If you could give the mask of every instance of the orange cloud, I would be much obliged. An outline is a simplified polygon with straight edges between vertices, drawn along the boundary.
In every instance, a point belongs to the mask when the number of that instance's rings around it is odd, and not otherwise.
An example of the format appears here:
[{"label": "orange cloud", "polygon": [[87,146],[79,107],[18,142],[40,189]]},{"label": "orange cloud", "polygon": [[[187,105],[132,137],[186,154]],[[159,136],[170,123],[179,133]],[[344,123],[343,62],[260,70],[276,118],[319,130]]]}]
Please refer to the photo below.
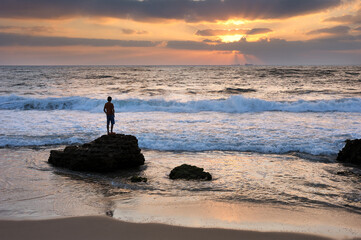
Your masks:
[{"label": "orange cloud", "polygon": [[272,30],[268,28],[255,28],[253,29],[241,29],[221,30],[216,30],[212,29],[198,30],[196,33],[196,35],[201,36],[215,36],[234,35],[254,35],[268,33],[268,32],[272,32]]},{"label": "orange cloud", "polygon": [[327,18],[323,21],[327,22],[331,22],[346,23],[350,23],[357,24],[361,23],[361,9],[359,10],[358,10],[356,14],[348,14],[340,16]]},{"label": "orange cloud", "polygon": [[136,34],[146,34],[149,32],[145,31],[139,31],[131,29],[122,29],[122,32],[125,34],[131,34],[129,35]]},{"label": "orange cloud", "polygon": [[340,35],[344,35],[348,34],[351,28],[347,26],[337,26],[335,27],[327,28],[323,28],[315,30],[313,30],[307,33],[308,35],[319,34],[325,33],[327,34]]}]

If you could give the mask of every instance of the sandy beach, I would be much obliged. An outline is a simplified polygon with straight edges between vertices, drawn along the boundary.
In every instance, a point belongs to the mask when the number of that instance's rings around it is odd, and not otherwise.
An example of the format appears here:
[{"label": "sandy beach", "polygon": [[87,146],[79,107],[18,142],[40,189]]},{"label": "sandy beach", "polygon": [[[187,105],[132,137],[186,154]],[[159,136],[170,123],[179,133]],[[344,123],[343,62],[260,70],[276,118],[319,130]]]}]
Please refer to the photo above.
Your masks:
[{"label": "sandy beach", "polygon": [[206,239],[210,240],[215,239],[226,239],[230,240],[234,239],[261,240],[269,240],[273,239],[277,240],[288,239],[299,240],[303,239],[314,240],[320,240],[333,239],[326,237],[296,233],[276,232],[263,232],[205,228],[192,228],[150,223],[131,223],[119,221],[108,217],[90,216],[92,217],[78,217],[42,220],[9,221],[1,220],[0,225],[1,239],[11,240],[30,239],[35,239],[39,240],[48,239],[58,240],[56,239],[79,240],[84,239],[91,240],[104,239],[102,240],[113,239],[123,239],[131,240],[141,239],[158,240],[167,239],[178,240]]}]

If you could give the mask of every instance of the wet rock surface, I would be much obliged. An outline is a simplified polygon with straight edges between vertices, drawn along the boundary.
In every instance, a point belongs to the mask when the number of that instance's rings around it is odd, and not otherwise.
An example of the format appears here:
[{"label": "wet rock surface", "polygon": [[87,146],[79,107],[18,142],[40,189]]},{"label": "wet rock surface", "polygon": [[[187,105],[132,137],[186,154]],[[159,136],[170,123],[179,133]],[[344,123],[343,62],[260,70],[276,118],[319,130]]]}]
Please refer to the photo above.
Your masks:
[{"label": "wet rock surface", "polygon": [[102,172],[102,173],[111,172],[121,169],[132,168],[143,165],[145,160],[140,148],[138,146],[138,141],[136,137],[131,135],[116,134],[112,135],[104,135],[89,143],[84,144],[80,146],[68,146],[63,150],[54,150],[50,151],[50,155],[48,162],[54,166],[66,168],[77,171]]},{"label": "wet rock surface", "polygon": [[361,139],[356,139],[354,140],[346,140],[346,144],[343,149],[339,152],[337,157],[337,161],[345,163],[349,163],[361,166]]},{"label": "wet rock surface", "polygon": [[212,180],[212,177],[210,173],[204,171],[204,170],[205,169],[194,166],[186,164],[183,164],[183,165],[176,167],[171,171],[169,175],[170,179],[177,179],[196,180],[208,180],[206,181]]}]

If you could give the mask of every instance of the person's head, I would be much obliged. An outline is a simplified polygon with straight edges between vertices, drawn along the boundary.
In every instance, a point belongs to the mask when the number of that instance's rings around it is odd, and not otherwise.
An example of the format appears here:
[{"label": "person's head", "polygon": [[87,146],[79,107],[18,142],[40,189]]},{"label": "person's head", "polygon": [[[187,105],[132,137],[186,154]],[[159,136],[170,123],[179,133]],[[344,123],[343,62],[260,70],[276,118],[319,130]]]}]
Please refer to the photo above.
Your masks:
[{"label": "person's head", "polygon": [[108,96],[107,101],[110,102],[111,102],[112,98],[113,97]]}]

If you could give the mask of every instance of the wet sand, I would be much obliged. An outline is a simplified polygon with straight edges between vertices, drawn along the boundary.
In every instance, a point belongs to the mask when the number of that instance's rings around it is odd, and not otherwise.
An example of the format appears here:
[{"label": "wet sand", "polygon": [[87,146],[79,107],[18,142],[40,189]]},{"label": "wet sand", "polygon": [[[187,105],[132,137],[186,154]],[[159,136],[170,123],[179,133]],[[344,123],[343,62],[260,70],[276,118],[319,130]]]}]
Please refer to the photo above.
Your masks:
[{"label": "wet sand", "polygon": [[14,221],[4,220],[0,221],[0,229],[1,239],[11,240],[30,239],[44,240],[47,239],[58,240],[56,239],[78,240],[85,239],[89,240],[108,239],[119,239],[136,240],[140,239],[157,240],[182,240],[203,239],[212,240],[225,239],[230,240],[234,239],[261,240],[268,240],[272,239],[279,240],[288,239],[299,240],[303,239],[312,240],[319,240],[334,239],[320,236],[296,233],[276,232],[261,232],[223,229],[209,228],[192,228],[150,223],[132,223],[119,221],[109,217],[92,216],[90,217],[80,217],[64,218],[45,220],[30,220]]}]

